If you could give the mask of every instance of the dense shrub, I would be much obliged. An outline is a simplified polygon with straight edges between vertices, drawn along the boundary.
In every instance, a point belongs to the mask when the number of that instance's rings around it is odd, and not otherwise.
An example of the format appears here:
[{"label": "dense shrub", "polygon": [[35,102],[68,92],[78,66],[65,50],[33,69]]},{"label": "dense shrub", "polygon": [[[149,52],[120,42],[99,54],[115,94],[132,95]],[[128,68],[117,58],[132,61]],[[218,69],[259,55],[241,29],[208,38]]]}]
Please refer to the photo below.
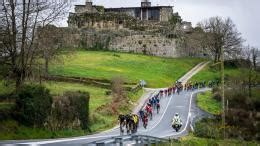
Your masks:
[{"label": "dense shrub", "polygon": [[42,86],[38,85],[25,85],[19,89],[17,96],[16,105],[16,110],[15,108],[17,119],[18,117],[18,121],[28,126],[36,126],[41,127],[45,122],[47,118],[50,113],[52,104],[52,98],[49,92],[49,90]]},{"label": "dense shrub", "polygon": [[214,87],[212,90],[213,94],[213,98],[218,101],[221,101],[222,100],[221,91],[219,87]]},{"label": "dense shrub", "polygon": [[8,94],[0,94],[0,102],[9,101],[14,101],[16,97],[16,95],[12,93]]},{"label": "dense shrub", "polygon": [[226,99],[229,100],[229,106],[233,108],[243,109],[248,110],[255,110],[257,109],[256,104],[255,104],[257,100],[253,100],[253,99],[257,99],[257,97],[249,97],[247,93],[242,90],[244,89],[233,89],[231,90],[225,90]]},{"label": "dense shrub", "polygon": [[195,136],[207,138],[212,138],[217,139],[221,138],[222,134],[221,126],[221,122],[217,119],[211,119],[205,118],[199,121],[195,124],[195,130],[194,132]]},{"label": "dense shrub", "polygon": [[7,119],[11,119],[12,117],[12,113],[13,109],[12,108],[10,109],[0,109],[0,121],[3,121]]},{"label": "dense shrub", "polygon": [[243,66],[249,66],[251,64],[250,61],[243,59],[236,59],[234,60],[229,60],[225,61],[225,67],[233,68],[237,68]]},{"label": "dense shrub", "polygon": [[[259,133],[259,129],[260,125],[259,121],[259,117],[257,117],[257,112],[253,111],[243,110],[245,109],[234,108],[236,109],[230,108],[226,113],[226,124],[230,126],[235,130],[232,131],[231,129],[228,133],[229,137],[235,138],[239,138],[245,140],[260,140]],[[235,133],[233,132],[236,131]]]},{"label": "dense shrub", "polygon": [[53,130],[51,131],[66,129],[78,129],[76,128],[88,129],[89,127],[88,119],[89,115],[89,94],[84,92],[66,92],[63,96],[59,97],[55,97],[54,100],[53,107],[50,115],[48,118],[48,123],[47,125],[48,129]]},{"label": "dense shrub", "polygon": [[63,95],[68,97],[71,104],[75,109],[76,115],[79,119],[81,123],[81,127],[82,129],[86,129],[88,128],[89,116],[89,93],[85,92],[68,92]]}]

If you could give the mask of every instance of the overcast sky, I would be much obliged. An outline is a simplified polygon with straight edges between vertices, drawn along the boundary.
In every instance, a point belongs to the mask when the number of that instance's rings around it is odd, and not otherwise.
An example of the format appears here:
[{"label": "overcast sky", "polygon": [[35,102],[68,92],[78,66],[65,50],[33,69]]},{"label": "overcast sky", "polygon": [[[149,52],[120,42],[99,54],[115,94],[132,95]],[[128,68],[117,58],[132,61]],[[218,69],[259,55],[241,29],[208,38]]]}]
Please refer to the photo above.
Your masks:
[{"label": "overcast sky", "polygon": [[[260,48],[260,7],[259,9],[260,4],[260,0],[151,0],[152,5],[162,5],[167,6],[169,5],[174,6],[174,12],[179,12],[184,21],[191,21],[194,27],[200,21],[213,16],[217,16],[230,17],[234,22],[237,26],[238,30],[242,33],[243,38],[247,40],[246,44]],[[140,0],[93,0],[94,5],[103,5],[106,7],[121,7],[136,6],[140,6]],[[78,4],[84,4],[84,0],[76,0]]]}]

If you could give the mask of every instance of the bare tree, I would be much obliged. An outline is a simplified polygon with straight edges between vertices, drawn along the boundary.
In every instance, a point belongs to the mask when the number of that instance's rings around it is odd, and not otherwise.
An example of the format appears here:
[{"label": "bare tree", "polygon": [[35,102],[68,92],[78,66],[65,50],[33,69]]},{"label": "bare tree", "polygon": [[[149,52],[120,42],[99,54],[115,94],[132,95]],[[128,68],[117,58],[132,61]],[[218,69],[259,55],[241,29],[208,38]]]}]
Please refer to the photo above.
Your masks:
[{"label": "bare tree", "polygon": [[124,83],[124,82],[123,78],[119,77],[114,77],[112,80],[112,93],[115,100],[120,100],[126,97],[123,85]]},{"label": "bare tree", "polygon": [[38,27],[37,42],[37,44],[44,60],[44,65],[45,75],[48,75],[49,62],[50,60],[55,58],[55,55],[57,55],[60,49],[60,45],[58,41],[58,40],[60,36],[56,35],[60,33],[58,28],[53,25],[47,25],[43,27]]},{"label": "bare tree", "polygon": [[1,45],[0,58],[1,56],[0,63],[10,66],[10,72],[11,76],[16,80],[16,89],[23,83],[26,77],[30,74],[31,70],[36,64],[36,60],[40,54],[38,48],[35,44],[37,27],[42,26],[53,23],[57,20],[61,18],[67,12],[68,4],[64,2],[57,2],[51,1],[51,2],[39,0],[3,0],[1,2],[2,10],[0,11],[1,27],[5,33],[5,37],[4,45]]},{"label": "bare tree", "polygon": [[243,40],[235,25],[230,18],[224,19],[220,17],[213,17],[198,24],[199,27],[203,28],[203,29],[207,34],[205,38],[206,41],[207,39],[207,47],[210,51],[213,57],[215,62],[219,62],[221,58],[222,53],[221,49],[224,49],[224,53],[229,57],[231,57],[235,56],[240,53],[240,51]]},{"label": "bare tree", "polygon": [[205,32],[199,27],[197,27],[190,33],[181,34],[183,39],[181,43],[181,47],[179,51],[182,53],[182,56],[186,56],[193,57],[199,56],[206,53],[205,49],[204,51],[205,45],[204,41]]}]

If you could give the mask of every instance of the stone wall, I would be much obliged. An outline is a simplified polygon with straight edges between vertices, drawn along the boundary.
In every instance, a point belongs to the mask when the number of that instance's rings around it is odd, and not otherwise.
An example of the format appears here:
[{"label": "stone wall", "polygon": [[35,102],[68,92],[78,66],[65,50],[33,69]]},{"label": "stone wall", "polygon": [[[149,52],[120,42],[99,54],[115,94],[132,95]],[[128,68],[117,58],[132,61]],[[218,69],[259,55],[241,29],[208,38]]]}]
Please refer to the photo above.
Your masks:
[{"label": "stone wall", "polygon": [[143,54],[155,56],[172,57],[176,57],[178,56],[176,50],[176,43],[174,39],[170,39],[165,37],[166,36],[154,35],[130,35],[132,36],[116,37],[110,42],[109,49],[112,50],[124,52],[140,53]]},{"label": "stone wall", "polygon": [[132,17],[125,14],[107,13],[103,14],[99,13],[80,13],[78,14],[74,13],[70,13],[68,23],[69,27],[76,28],[87,28],[100,30],[101,29],[113,29],[130,28],[134,26],[139,26],[137,20]]},{"label": "stone wall", "polygon": [[60,48],[80,48],[104,50],[112,50],[122,52],[138,53],[142,54],[155,56],[172,57],[177,57],[178,55],[175,50],[176,50],[176,43],[175,39],[168,38],[164,35],[151,33],[147,32],[143,32],[124,30],[108,30],[98,31],[94,29],[87,29],[65,28],[60,28],[54,27],[52,32],[54,32],[52,38],[55,38]]},{"label": "stone wall", "polygon": [[[81,39],[80,30],[72,28],[64,27],[46,26],[49,28],[45,29],[46,31],[47,29],[47,33],[49,36],[50,34],[49,39],[54,39],[56,43],[56,45],[60,48],[76,48],[80,47],[80,41]],[[35,39],[40,39],[43,37],[47,37],[45,36],[41,36],[45,34],[44,33],[44,28],[40,27],[38,27],[37,30],[37,38]],[[41,41],[37,42],[40,43],[40,42]]]}]

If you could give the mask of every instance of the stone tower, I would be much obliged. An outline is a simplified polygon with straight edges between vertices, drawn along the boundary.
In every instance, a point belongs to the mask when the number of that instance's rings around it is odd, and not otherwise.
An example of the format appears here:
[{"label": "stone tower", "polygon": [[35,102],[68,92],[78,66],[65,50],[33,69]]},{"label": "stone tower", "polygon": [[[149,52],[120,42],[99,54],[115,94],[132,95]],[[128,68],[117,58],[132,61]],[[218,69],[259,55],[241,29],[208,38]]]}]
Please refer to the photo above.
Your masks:
[{"label": "stone tower", "polygon": [[85,8],[87,12],[92,12],[93,3],[92,0],[86,0],[85,5],[86,8]]},{"label": "stone tower", "polygon": [[141,3],[141,7],[151,7],[151,2],[148,0],[142,0]]}]

